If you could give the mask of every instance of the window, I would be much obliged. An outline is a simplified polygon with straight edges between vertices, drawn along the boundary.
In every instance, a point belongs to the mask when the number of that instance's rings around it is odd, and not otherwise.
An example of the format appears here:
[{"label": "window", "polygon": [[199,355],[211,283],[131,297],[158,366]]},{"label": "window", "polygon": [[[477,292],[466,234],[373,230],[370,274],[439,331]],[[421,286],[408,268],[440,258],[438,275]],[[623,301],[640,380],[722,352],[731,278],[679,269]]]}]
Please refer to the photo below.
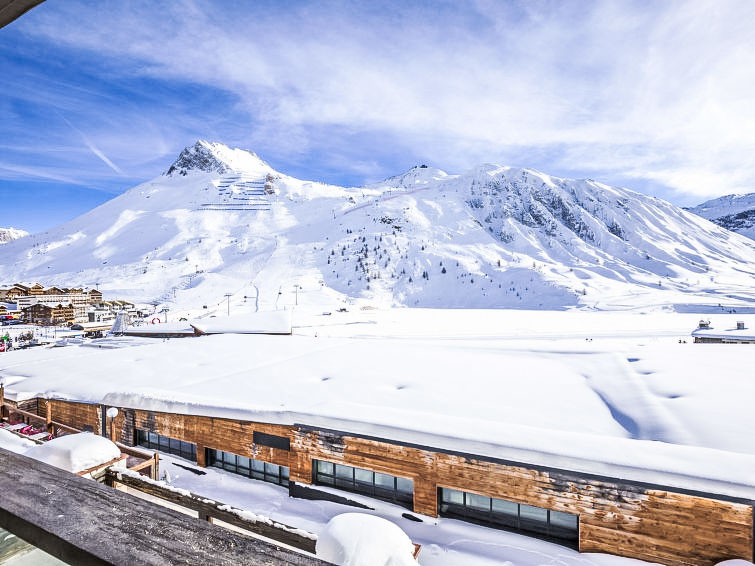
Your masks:
[{"label": "window", "polygon": [[227,452],[211,449],[207,449],[207,464],[234,473],[255,479],[287,487],[289,484],[289,468],[257,460]]},{"label": "window", "polygon": [[261,445],[288,451],[290,450],[290,439],[285,437],[254,431],[253,434],[253,443]]},{"label": "window", "polygon": [[192,461],[196,461],[196,445],[192,443],[186,442],[147,431],[136,429],[136,444],[154,450],[169,453]]},{"label": "window", "polygon": [[315,460],[313,467],[313,477],[315,484],[334,486],[344,490],[367,495],[402,505],[411,508],[413,504],[413,480],[372,471],[323,461]]},{"label": "window", "polygon": [[578,515],[566,513],[479,495],[447,488],[440,488],[440,515],[446,516],[529,534],[573,547],[578,544]]}]

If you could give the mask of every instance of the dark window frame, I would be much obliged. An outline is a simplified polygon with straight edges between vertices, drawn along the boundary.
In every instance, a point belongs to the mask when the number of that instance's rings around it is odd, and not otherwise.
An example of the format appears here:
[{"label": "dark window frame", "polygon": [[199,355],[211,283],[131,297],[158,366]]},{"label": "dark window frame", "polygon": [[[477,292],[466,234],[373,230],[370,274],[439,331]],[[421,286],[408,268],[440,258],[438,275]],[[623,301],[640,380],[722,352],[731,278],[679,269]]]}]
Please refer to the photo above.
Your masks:
[{"label": "dark window frame", "polygon": [[[414,484],[413,479],[390,475],[363,468],[354,467],[321,460],[312,460],[312,476],[314,484],[329,486],[346,491],[387,501],[413,510],[414,496]],[[376,482],[377,475],[392,479],[393,486],[382,485]],[[404,483],[411,482],[411,492],[399,487],[400,481]],[[325,467],[330,466],[332,473],[321,471],[321,463]],[[357,472],[361,472],[362,478],[357,479]],[[372,479],[366,479],[367,475]]]},{"label": "dark window frame", "polygon": [[210,448],[206,448],[206,465],[217,468],[245,477],[284,487],[288,487],[290,482],[289,478],[290,474],[290,470],[288,467],[239,455],[225,451]]},{"label": "dark window frame", "polygon": [[195,462],[197,461],[196,452],[196,444],[165,436],[142,429],[135,429],[135,444],[156,451],[164,452]]},{"label": "dark window frame", "polygon": [[260,445],[287,451],[290,451],[290,438],[257,431],[253,431],[253,443]]},{"label": "dark window frame", "polygon": [[[519,503],[489,496],[483,496],[457,489],[438,487],[438,504],[439,516],[452,518],[533,537],[577,549],[579,544],[579,515],[575,513],[569,513],[552,510],[532,505]],[[552,525],[551,515],[557,513],[561,515],[574,517],[576,521],[575,529],[571,529],[563,526]],[[528,507],[545,512],[545,522],[525,518],[523,523],[522,514],[522,506]],[[514,514],[507,514],[495,511],[493,507],[495,501],[517,506],[517,513],[514,521]],[[474,497],[488,498],[488,511],[471,507],[468,501]],[[450,497],[444,497],[446,491],[453,491],[463,495],[463,504],[450,502]]]}]

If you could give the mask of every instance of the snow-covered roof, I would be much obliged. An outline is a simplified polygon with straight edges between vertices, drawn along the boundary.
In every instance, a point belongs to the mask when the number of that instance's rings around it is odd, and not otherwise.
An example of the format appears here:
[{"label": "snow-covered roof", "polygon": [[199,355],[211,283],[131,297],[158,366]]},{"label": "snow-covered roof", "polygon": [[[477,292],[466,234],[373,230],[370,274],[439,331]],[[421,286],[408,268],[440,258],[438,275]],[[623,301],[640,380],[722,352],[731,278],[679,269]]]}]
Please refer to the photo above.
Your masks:
[{"label": "snow-covered roof", "polygon": [[[709,348],[679,345],[645,346],[640,355],[596,347],[564,352],[559,345],[534,347],[493,340],[337,339],[333,338],[222,335],[183,340],[125,342],[133,346],[115,350],[73,347],[12,353],[0,357],[0,372],[9,398],[20,400],[44,395],[110,405],[331,429],[475,455],[755,499],[755,440],[749,435],[754,425],[749,403],[755,393],[753,381],[741,379],[741,369],[750,362],[746,350],[713,345]],[[723,356],[712,355],[716,348],[729,349]]]},{"label": "snow-covered roof", "polygon": [[127,335],[135,335],[139,336],[152,335],[158,336],[168,334],[177,334],[194,335],[194,328],[186,321],[174,321],[165,323],[157,322],[160,317],[154,317],[156,320],[155,324],[144,324],[140,326],[130,327],[123,332]]},{"label": "snow-covered roof", "polygon": [[702,337],[715,339],[732,340],[740,340],[755,341],[755,328],[750,327],[738,328],[738,327],[723,329],[717,329],[709,326],[707,327],[699,327],[690,334],[694,337]]},{"label": "snow-covered roof", "polygon": [[236,316],[199,319],[190,321],[191,327],[204,334],[223,334],[227,333],[246,334],[290,334],[292,330],[292,310],[279,310],[275,311],[260,312]]}]

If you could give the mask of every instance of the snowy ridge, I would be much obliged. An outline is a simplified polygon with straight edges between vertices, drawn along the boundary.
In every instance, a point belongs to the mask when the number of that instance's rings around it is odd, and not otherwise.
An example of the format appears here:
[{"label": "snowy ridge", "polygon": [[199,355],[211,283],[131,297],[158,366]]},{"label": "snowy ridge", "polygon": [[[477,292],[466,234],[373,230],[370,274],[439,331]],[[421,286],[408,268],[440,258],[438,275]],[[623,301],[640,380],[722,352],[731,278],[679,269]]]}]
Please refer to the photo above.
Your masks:
[{"label": "snowy ridge", "polygon": [[755,193],[742,195],[729,195],[707,201],[695,207],[687,210],[709,220],[722,227],[755,240]]},{"label": "snowy ridge", "polygon": [[29,235],[28,232],[11,227],[9,228],[0,228],[0,244],[4,244],[9,242]]},{"label": "snowy ridge", "polygon": [[561,179],[531,170],[484,164],[458,176],[422,165],[384,181],[359,188],[339,187],[296,179],[275,171],[254,153],[200,140],[184,150],[166,174],[140,185],[63,226],[5,245],[0,252],[0,280],[38,280],[43,283],[92,286],[99,281],[106,293],[140,302],[162,302],[180,317],[208,316],[226,309],[267,310],[299,303],[328,311],[343,306],[403,306],[457,308],[620,309],[649,308],[738,310],[752,308],[755,292],[750,283],[755,273],[755,243],[661,200],[589,180]]}]

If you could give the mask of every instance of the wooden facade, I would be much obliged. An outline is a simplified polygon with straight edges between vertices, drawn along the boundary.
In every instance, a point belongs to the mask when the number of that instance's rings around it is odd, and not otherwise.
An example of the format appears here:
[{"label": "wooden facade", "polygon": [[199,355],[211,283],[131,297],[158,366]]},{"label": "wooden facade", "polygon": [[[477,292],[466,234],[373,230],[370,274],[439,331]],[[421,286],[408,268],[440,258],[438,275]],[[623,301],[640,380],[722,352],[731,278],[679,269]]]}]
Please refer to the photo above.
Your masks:
[{"label": "wooden facade", "polygon": [[23,309],[24,320],[28,323],[49,325],[75,322],[75,307],[71,304],[66,305],[58,304],[54,306],[40,303],[37,303]]},{"label": "wooden facade", "polygon": [[[174,414],[119,407],[119,414],[113,423],[117,439],[126,444],[133,444],[137,428],[197,445],[197,465],[205,466],[205,448],[220,450],[289,468],[291,484],[313,484],[313,460],[321,460],[361,468],[410,479],[414,482],[413,512],[435,517],[439,510],[439,488],[449,488],[566,513],[578,515],[579,550],[585,552],[603,552],[676,566],[710,566],[723,560],[737,558],[753,561],[753,502],[719,495],[691,492],[683,490],[481,457],[334,431],[319,430],[302,425],[287,426],[209,417]],[[102,419],[106,406],[58,400],[41,400],[26,402],[27,410],[47,411],[48,403],[56,421],[80,428],[90,427],[95,433],[110,433]],[[289,439],[290,450],[254,444],[255,431]]]}]

